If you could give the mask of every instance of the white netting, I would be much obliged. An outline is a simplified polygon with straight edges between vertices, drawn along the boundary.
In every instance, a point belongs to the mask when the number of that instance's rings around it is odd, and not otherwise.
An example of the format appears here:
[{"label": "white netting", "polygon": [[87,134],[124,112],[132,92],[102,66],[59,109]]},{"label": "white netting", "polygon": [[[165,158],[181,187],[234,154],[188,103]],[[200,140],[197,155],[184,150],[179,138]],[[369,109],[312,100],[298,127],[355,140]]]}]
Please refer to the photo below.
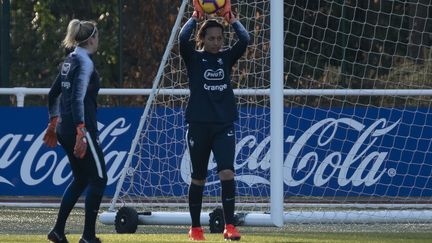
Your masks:
[{"label": "white netting", "polygon": [[[302,210],[315,205],[355,209],[367,207],[430,207],[432,192],[432,155],[431,151],[432,121],[430,96],[378,95],[306,95],[308,89],[431,89],[430,22],[427,16],[431,1],[313,1],[284,1],[285,47],[285,76],[284,89],[307,89],[297,95],[285,95],[284,134],[284,178],[286,211],[297,206]],[[186,91],[188,87],[185,66],[179,55],[177,41],[175,41],[158,87],[159,91],[151,105],[117,202],[136,205],[139,211],[163,210],[170,204],[178,208],[169,211],[187,210],[187,197],[189,178],[189,158],[186,147],[184,113],[188,97]],[[233,1],[233,7],[239,14],[240,20],[250,32],[253,42],[233,70],[232,85],[236,89],[240,118],[236,125],[237,151],[236,155],[237,211],[268,211],[270,191],[270,156],[269,152],[270,115],[268,90],[270,86],[270,0],[248,1]],[[204,201],[211,209],[220,204],[220,187],[214,164],[211,160]],[[231,46],[236,39],[232,30],[227,25],[226,43]],[[191,16],[192,7],[188,5],[182,24]]]}]

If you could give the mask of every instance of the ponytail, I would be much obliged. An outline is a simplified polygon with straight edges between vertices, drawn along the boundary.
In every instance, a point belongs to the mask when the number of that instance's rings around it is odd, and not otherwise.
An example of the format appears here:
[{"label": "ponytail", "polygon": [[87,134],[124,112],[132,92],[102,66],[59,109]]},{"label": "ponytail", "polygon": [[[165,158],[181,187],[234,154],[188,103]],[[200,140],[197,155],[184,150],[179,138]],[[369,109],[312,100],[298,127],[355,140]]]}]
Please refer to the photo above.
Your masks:
[{"label": "ponytail", "polygon": [[67,33],[62,43],[63,43],[64,47],[70,49],[76,46],[84,46],[87,44],[87,40],[93,36],[94,36],[97,31],[96,24],[95,22],[91,21],[81,21],[77,19],[74,19],[69,22],[67,29]]}]

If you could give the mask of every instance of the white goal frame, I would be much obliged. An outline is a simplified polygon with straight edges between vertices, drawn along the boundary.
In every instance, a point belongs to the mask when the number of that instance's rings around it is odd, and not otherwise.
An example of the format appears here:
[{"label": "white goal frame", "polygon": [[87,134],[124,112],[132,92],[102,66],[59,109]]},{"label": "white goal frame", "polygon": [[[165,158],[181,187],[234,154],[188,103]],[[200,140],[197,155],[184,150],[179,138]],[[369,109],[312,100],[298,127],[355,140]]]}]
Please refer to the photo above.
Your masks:
[{"label": "white goal frame", "polygon": [[[347,204],[340,205],[324,204],[306,204],[290,204],[289,207],[305,207],[310,208],[314,206],[327,209],[309,212],[304,210],[284,212],[283,172],[282,168],[283,164],[283,132],[283,111],[284,107],[283,102],[284,96],[319,96],[323,95],[342,96],[371,96],[392,95],[415,96],[432,96],[432,90],[417,90],[395,89],[390,90],[378,89],[284,89],[282,80],[284,75],[283,64],[284,60],[283,53],[283,15],[284,1],[276,0],[271,0],[271,52],[270,89],[247,89],[235,90],[235,95],[270,95],[271,123],[271,145],[270,152],[272,161],[270,170],[271,192],[270,213],[248,213],[242,216],[242,225],[251,226],[275,226],[279,227],[289,223],[382,223],[427,222],[432,222],[432,204],[404,204],[400,206],[393,204],[389,205],[383,204],[357,204],[353,205]],[[132,143],[129,155],[125,164],[109,209],[101,214],[99,218],[102,223],[114,226],[118,206],[117,201],[130,163],[138,142],[139,136],[150,108],[153,99],[159,94],[167,93],[175,95],[182,95],[187,94],[189,90],[176,90],[158,89],[159,82],[165,65],[181,22],[188,0],[183,0],[166,49],[145,108],[139,123],[137,131]],[[191,223],[189,212],[144,212],[138,214],[138,223],[144,225],[187,225]],[[208,225],[210,212],[202,212],[201,221],[204,225]],[[351,210],[343,211],[335,208],[360,208],[360,211]],[[125,206],[135,206],[129,204]]]}]

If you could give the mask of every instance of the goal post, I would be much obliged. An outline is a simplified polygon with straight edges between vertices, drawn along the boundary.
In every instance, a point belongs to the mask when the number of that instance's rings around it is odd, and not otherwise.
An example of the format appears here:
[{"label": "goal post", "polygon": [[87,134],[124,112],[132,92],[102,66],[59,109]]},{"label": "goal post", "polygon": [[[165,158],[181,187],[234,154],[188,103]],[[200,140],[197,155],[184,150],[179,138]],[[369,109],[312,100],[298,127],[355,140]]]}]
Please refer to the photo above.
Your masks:
[{"label": "goal post", "polygon": [[271,215],[272,221],[275,225],[280,227],[284,224],[283,199],[284,195],[283,190],[283,165],[283,139],[284,135],[283,122],[283,81],[282,83],[284,71],[283,68],[284,58],[282,49],[284,49],[283,38],[284,29],[283,22],[284,18],[283,13],[284,6],[283,1],[272,0],[270,1],[271,23],[270,44],[271,48],[270,61],[270,85],[271,93],[270,104],[271,116],[270,118],[271,122],[270,136],[271,140],[270,144],[271,164],[270,176],[271,188],[270,197],[271,195]]},{"label": "goal post", "polygon": [[[239,119],[236,123],[236,144],[235,163],[237,192],[236,201],[236,224],[248,226],[281,226],[292,223],[328,224],[376,223],[383,224],[432,222],[432,216],[432,61],[428,38],[431,29],[422,9],[431,6],[423,1],[411,1],[406,4],[396,1],[320,1],[232,0],[233,7],[239,14],[239,19],[250,33],[252,41],[245,54],[233,68],[232,83],[238,106]],[[187,196],[190,179],[190,159],[185,140],[186,126],[184,115],[189,93],[185,66],[179,54],[177,37],[180,27],[192,15],[192,7],[189,1],[183,0],[150,95],[148,99],[110,207],[99,216],[102,223],[115,224],[118,232],[134,232],[137,224],[154,224],[165,225],[190,224]],[[219,178],[215,170],[216,164],[211,154],[203,201],[202,225],[209,225],[211,233],[220,231],[222,222]],[[231,45],[237,40],[231,26],[227,26],[226,45]]]}]

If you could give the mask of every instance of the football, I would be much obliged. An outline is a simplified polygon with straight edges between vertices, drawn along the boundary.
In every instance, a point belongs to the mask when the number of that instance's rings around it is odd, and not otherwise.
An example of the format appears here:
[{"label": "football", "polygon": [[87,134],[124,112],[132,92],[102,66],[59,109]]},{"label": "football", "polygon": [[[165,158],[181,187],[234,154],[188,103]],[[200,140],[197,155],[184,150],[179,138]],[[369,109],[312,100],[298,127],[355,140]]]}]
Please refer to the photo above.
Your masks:
[{"label": "football", "polygon": [[224,7],[225,3],[225,0],[198,0],[198,1],[202,8],[204,12],[208,14],[212,14],[216,12],[220,9]]}]

